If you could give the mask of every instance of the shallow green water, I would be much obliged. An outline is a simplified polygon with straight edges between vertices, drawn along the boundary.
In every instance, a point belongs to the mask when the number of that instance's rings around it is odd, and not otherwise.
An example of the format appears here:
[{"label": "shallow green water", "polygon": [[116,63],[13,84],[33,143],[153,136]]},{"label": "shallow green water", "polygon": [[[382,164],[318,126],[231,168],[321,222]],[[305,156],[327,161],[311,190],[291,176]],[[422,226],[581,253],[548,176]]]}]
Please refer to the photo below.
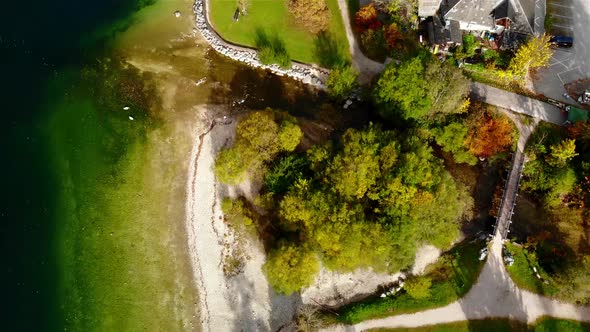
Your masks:
[{"label": "shallow green water", "polygon": [[[103,61],[111,52],[110,42],[116,34],[132,24],[132,15],[147,1],[83,2],[62,0],[55,2],[34,1],[25,12],[20,4],[7,4],[0,36],[0,63],[4,78],[2,82],[2,116],[1,140],[3,186],[1,203],[3,264],[2,280],[4,303],[3,307],[4,327],[8,330],[38,331],[67,330],[123,330],[141,327],[135,320],[150,310],[150,303],[129,304],[134,301],[148,301],[132,296],[144,285],[155,280],[153,276],[138,276],[129,269],[134,247],[148,248],[138,234],[128,234],[123,242],[116,232],[134,229],[123,227],[151,197],[144,199],[135,199],[145,184],[141,180],[144,151],[147,133],[160,125],[146,115],[146,105],[136,98],[124,98],[109,85],[98,61]],[[133,106],[129,112],[121,112],[123,104]],[[155,293],[149,289],[142,289],[149,296]],[[157,259],[158,253],[146,253]]]}]

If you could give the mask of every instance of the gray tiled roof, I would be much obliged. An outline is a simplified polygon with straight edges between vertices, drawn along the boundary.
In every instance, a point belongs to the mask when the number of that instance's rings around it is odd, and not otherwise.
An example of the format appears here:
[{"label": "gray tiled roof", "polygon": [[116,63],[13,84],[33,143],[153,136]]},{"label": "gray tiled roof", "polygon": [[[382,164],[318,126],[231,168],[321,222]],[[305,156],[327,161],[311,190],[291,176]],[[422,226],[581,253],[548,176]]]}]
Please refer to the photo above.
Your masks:
[{"label": "gray tiled roof", "polygon": [[455,20],[457,21],[485,26],[492,28],[495,25],[493,17],[491,15],[494,9],[502,0],[462,0],[458,2],[444,14],[445,19]]},{"label": "gray tiled roof", "polygon": [[418,9],[418,15],[421,17],[425,17],[434,16],[437,11],[439,8],[442,0],[419,0]]}]

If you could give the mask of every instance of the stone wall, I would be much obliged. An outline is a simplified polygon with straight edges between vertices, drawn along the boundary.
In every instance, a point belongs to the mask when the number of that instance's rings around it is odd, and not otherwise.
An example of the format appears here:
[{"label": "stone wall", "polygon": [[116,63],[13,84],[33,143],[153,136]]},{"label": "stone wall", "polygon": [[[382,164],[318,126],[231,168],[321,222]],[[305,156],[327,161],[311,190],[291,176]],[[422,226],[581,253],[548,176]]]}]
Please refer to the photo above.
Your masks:
[{"label": "stone wall", "polygon": [[193,8],[196,20],[196,27],[213,49],[220,53],[233,59],[247,64],[255,68],[267,69],[276,74],[282,76],[287,76],[323,90],[326,88],[325,82],[329,74],[329,70],[316,66],[296,62],[292,62],[291,68],[287,69],[282,68],[277,65],[265,65],[260,63],[256,50],[249,48],[232,44],[226,41],[218,35],[209,23],[206,0],[196,0]]}]

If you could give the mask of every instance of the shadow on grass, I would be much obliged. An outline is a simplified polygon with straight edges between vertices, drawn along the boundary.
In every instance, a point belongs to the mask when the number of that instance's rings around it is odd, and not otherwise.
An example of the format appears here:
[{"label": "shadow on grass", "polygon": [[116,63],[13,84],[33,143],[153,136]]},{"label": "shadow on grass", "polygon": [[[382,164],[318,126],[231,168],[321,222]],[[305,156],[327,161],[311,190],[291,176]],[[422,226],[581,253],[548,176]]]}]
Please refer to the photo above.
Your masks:
[{"label": "shadow on grass", "polygon": [[313,54],[315,59],[320,66],[327,68],[333,68],[347,65],[348,61],[342,51],[341,46],[334,38],[331,34],[323,31],[318,34],[314,40],[314,47]]},{"label": "shadow on grass", "polygon": [[271,35],[261,28],[259,27],[255,29],[255,45],[258,51],[259,60],[265,64],[277,64],[285,68],[290,67],[290,57],[283,41],[276,32]]}]

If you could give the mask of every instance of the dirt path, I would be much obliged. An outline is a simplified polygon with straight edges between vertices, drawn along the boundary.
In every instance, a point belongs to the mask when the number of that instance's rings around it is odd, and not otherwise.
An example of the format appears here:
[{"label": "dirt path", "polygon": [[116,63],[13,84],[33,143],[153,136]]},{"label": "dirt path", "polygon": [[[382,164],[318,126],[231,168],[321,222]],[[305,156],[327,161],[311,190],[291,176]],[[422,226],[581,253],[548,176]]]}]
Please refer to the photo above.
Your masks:
[{"label": "dirt path", "polygon": [[367,84],[383,70],[385,66],[384,64],[371,60],[364,55],[360,49],[352,30],[349,12],[346,0],[338,0],[338,4],[343,21],[349,45],[349,51],[352,57],[352,61],[353,67],[359,71],[359,84]]}]

